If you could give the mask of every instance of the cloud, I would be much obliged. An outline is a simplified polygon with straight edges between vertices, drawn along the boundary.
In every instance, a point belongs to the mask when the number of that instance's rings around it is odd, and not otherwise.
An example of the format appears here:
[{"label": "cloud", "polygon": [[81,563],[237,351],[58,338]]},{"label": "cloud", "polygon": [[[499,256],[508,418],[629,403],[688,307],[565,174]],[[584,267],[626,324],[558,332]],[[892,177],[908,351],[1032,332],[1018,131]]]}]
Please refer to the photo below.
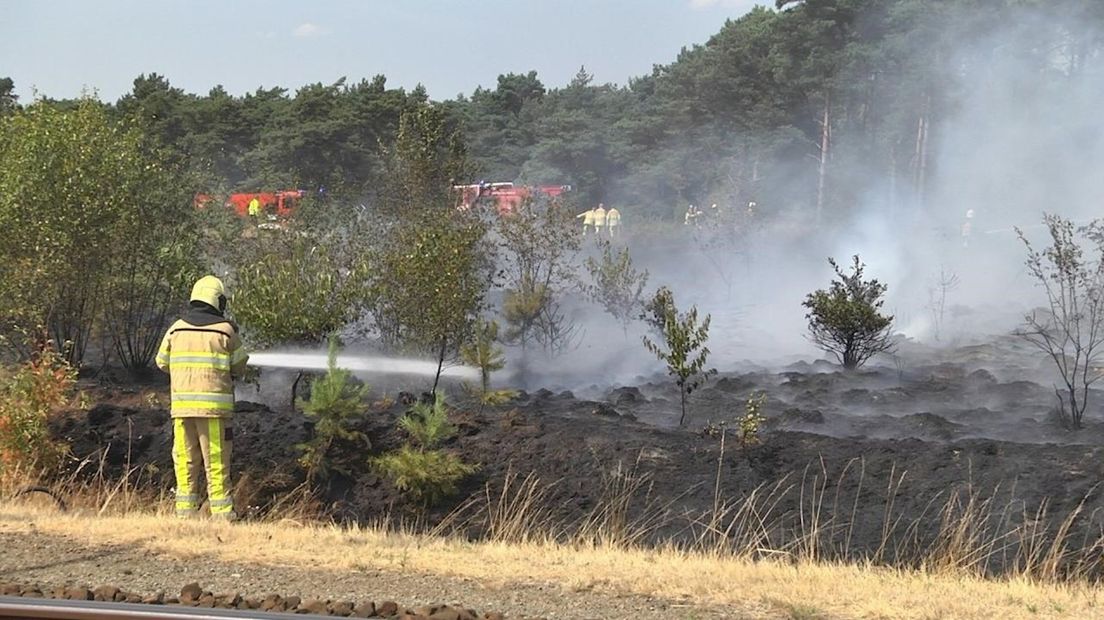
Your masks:
[{"label": "cloud", "polygon": [[310,38],[324,35],[328,33],[327,30],[316,24],[309,22],[304,22],[293,29],[292,36],[296,38]]}]

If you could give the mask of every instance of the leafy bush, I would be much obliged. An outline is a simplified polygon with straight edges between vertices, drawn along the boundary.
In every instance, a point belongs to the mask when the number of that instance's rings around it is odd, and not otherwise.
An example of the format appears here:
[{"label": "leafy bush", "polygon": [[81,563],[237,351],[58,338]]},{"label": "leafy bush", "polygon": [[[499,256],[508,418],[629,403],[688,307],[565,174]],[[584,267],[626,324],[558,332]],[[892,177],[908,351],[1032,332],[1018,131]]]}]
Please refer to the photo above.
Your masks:
[{"label": "leafy bush", "polygon": [[114,122],[100,103],[87,97],[65,110],[41,100],[0,120],[0,228],[7,233],[0,238],[0,263],[9,266],[30,266],[34,269],[7,269],[0,278],[0,290],[33,291],[33,295],[0,296],[0,308],[5,334],[18,352],[25,355],[36,348],[24,338],[42,325],[55,342],[71,343],[64,349],[67,362],[79,364],[95,330],[101,327],[123,364],[132,368],[146,367],[156,350],[166,316],[186,291],[196,258],[190,183],[177,171],[165,165],[163,155],[151,149],[137,130]]},{"label": "leafy bush", "polygon": [[457,428],[448,420],[448,410],[442,394],[438,393],[433,403],[419,403],[399,421],[399,426],[410,436],[410,442],[398,450],[372,460],[374,466],[399,489],[425,505],[430,505],[455,493],[460,480],[477,470],[474,466],[466,464],[458,457],[439,449],[442,443],[455,436]]},{"label": "leafy bush", "polygon": [[893,316],[884,315],[880,313],[887,287],[876,279],[863,280],[864,265],[856,254],[850,274],[845,274],[833,258],[828,260],[837,275],[828,290],[818,290],[808,295],[803,304],[808,310],[806,317],[809,323],[810,338],[818,347],[832,354],[848,369],[858,368],[876,354],[894,350],[890,338]]},{"label": "leafy bush", "polygon": [[49,437],[47,424],[49,414],[72,401],[77,373],[53,347],[46,347],[6,377],[1,377],[0,390],[0,482],[8,483],[7,476],[30,469],[48,470],[57,464],[65,449]]},{"label": "leafy bush", "polygon": [[370,444],[366,436],[356,428],[366,412],[365,400],[370,387],[362,385],[353,385],[350,371],[336,367],[337,341],[331,339],[327,372],[311,384],[310,400],[300,400],[299,404],[307,418],[314,422],[311,439],[297,447],[302,453],[299,460],[311,479],[323,479],[332,471],[351,474],[351,463],[361,460],[361,449],[370,449]]},{"label": "leafy bush", "polygon": [[448,411],[442,394],[437,394],[433,403],[417,402],[411,410],[399,420],[399,426],[408,433],[412,440],[423,449],[435,449],[443,442],[455,436],[457,428],[448,420]]},{"label": "leafy bush", "polygon": [[267,233],[250,243],[247,251],[242,252],[233,287],[233,298],[230,307],[236,321],[240,321],[245,339],[256,345],[320,343],[359,317],[367,304],[368,296],[367,264],[359,258],[342,251],[339,246],[325,240],[297,234]]},{"label": "leafy bush", "polygon": [[565,320],[558,299],[563,290],[574,282],[574,258],[580,247],[580,240],[570,206],[557,201],[529,201],[520,205],[510,217],[499,218],[496,224],[502,260],[505,295],[503,317],[506,323],[505,341],[522,347],[522,363],[524,367],[529,344],[536,341],[549,355],[557,355],[573,348],[577,343],[578,331],[572,322]]},{"label": "leafy bush", "polygon": [[438,363],[433,388],[435,393],[445,362],[456,357],[462,344],[466,341],[485,302],[485,298],[493,278],[493,270],[484,240],[485,225],[474,217],[446,210],[432,215],[416,215],[400,224],[380,255],[376,284],[376,319],[382,336],[390,345],[415,352],[432,354]]},{"label": "leafy bush", "polygon": [[602,242],[602,259],[586,258],[585,266],[592,279],[592,283],[583,287],[586,294],[592,301],[602,306],[622,328],[623,333],[627,334],[628,325],[639,316],[640,310],[644,306],[642,294],[649,277],[648,270],[639,271],[634,268],[628,248],[624,248],[614,254],[610,242]]},{"label": "leafy bush", "polygon": [[645,336],[643,340],[645,348],[666,364],[668,373],[675,378],[680,391],[681,414],[679,420],[679,426],[684,424],[688,408],[688,396],[711,376],[717,373],[716,369],[704,369],[710,351],[706,346],[711,318],[708,314],[699,324],[697,308],[693,306],[684,315],[678,311],[671,290],[661,287],[646,306],[651,314],[647,321],[657,328],[662,337],[663,347]]}]

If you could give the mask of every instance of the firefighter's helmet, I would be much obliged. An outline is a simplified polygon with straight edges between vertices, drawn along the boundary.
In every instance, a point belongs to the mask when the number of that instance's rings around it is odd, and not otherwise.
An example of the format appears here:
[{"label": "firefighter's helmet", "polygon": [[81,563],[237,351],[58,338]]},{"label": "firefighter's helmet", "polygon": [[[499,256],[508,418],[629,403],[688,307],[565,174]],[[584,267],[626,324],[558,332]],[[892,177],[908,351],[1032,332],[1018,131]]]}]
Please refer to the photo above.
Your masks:
[{"label": "firefighter's helmet", "polygon": [[193,287],[191,292],[190,301],[201,301],[224,312],[226,305],[225,288],[222,281],[218,278],[212,275],[208,275],[197,280]]}]

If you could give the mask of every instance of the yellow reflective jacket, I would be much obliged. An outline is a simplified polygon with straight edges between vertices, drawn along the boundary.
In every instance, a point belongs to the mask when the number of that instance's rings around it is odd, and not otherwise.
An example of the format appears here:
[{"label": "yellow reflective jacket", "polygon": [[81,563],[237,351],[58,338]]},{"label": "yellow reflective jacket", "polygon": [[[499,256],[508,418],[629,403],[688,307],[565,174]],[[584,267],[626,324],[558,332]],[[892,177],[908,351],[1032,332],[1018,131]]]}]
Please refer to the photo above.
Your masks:
[{"label": "yellow reflective jacket", "polygon": [[163,338],[156,360],[157,367],[171,375],[171,417],[230,417],[234,408],[234,394],[233,377],[244,373],[248,359],[235,326],[213,308],[203,303],[203,307],[193,306],[183,317],[172,324]]},{"label": "yellow reflective jacket", "polygon": [[605,225],[606,221],[607,211],[603,208],[599,207],[593,211],[594,225],[600,227]]},{"label": "yellow reflective jacket", "polygon": [[576,219],[583,218],[584,222],[584,226],[594,225],[594,210],[588,210],[583,213],[576,216]]},{"label": "yellow reflective jacket", "polygon": [[607,218],[607,224],[610,226],[616,226],[620,224],[621,216],[620,212],[616,208],[612,208],[608,210],[606,218]]}]

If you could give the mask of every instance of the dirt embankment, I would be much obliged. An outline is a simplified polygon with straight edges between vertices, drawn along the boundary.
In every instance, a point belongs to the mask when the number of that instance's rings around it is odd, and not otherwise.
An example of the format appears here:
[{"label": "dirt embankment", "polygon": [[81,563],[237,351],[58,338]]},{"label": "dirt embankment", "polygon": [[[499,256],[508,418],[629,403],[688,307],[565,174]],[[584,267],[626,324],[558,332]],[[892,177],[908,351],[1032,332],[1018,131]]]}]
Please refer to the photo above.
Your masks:
[{"label": "dirt embankment", "polygon": [[[1080,509],[1070,540],[1079,541],[1099,527],[1104,500],[1095,489],[1104,469],[1104,425],[1090,419],[1087,429],[1071,435],[1053,419],[1053,391],[1036,383],[1016,379],[1017,368],[1001,362],[1008,351],[996,347],[959,349],[952,359],[913,360],[907,368],[883,368],[848,374],[821,363],[722,376],[696,395],[688,429],[671,429],[678,393],[667,383],[587,391],[598,396],[586,401],[568,392],[523,394],[503,409],[459,409],[454,416],[460,433],[447,447],[480,468],[462,487],[459,496],[430,512],[432,524],[490,488],[492,497],[514,476],[536,475],[549,488],[542,502],[551,520],[572,530],[600,513],[643,540],[700,541],[710,522],[727,508],[751,501],[757,522],[732,525],[731,536],[757,526],[764,544],[779,550],[810,542],[834,554],[908,560],[962,514],[972,515],[986,531],[1008,530],[1037,520],[1041,505],[1055,522]],[[153,474],[165,487],[172,486],[168,413],[150,398],[118,394],[83,412],[74,412],[55,421],[54,433],[71,443],[78,458],[105,453],[107,467],[116,475],[128,466]],[[238,497],[246,514],[258,514],[302,481],[295,447],[311,430],[301,414],[241,402],[235,414],[234,468],[243,484]],[[353,476],[334,475],[324,492],[328,512],[338,520],[363,521],[418,512],[390,484],[370,470],[366,456]],[[710,421],[734,420],[751,395],[766,394],[766,423],[761,444],[741,447],[730,435],[722,457],[719,438],[697,432]],[[370,412],[362,426],[376,452],[396,448],[403,439],[395,425],[404,408],[398,404]],[[477,536],[484,523],[476,516],[459,527]],[[731,525],[732,510],[721,521]]]}]

